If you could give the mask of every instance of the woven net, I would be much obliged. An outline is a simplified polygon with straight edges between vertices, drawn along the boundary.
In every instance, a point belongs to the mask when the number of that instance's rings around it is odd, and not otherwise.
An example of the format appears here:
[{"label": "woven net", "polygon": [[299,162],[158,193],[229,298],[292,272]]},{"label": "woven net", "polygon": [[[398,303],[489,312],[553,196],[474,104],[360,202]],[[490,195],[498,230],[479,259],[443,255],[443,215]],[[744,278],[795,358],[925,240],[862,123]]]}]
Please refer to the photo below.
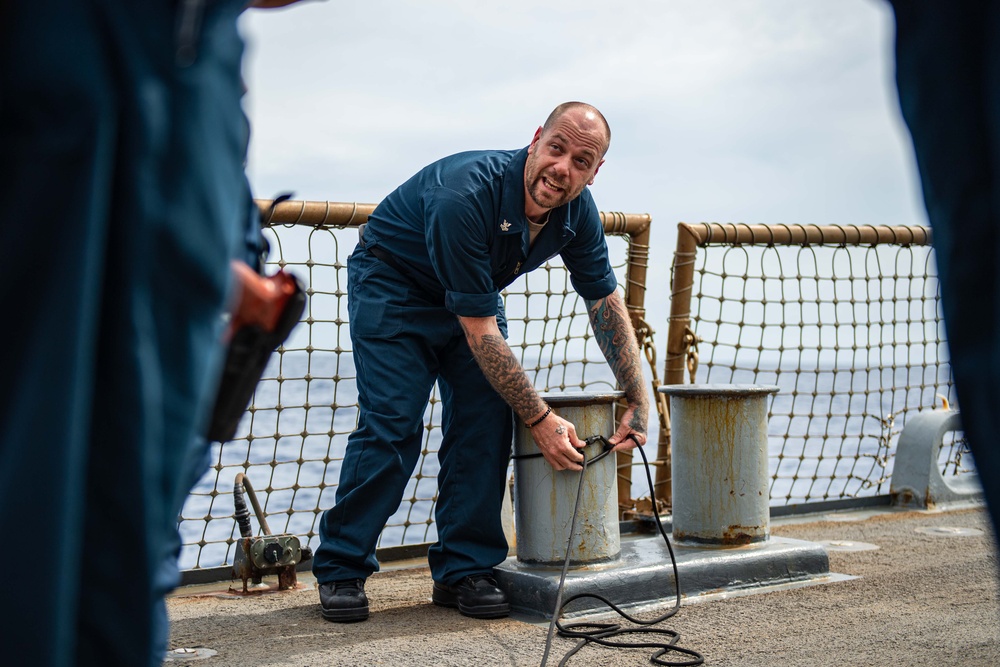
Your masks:
[{"label": "woven net", "polygon": [[[271,245],[268,274],[280,266],[299,276],[307,284],[308,304],[302,321],[272,357],[233,441],[211,447],[211,466],[192,491],[181,514],[179,526],[183,542],[181,564],[184,569],[216,567],[232,563],[232,544],[240,536],[235,523],[232,486],[237,473],[246,473],[256,491],[272,533],[292,533],[316,547],[320,513],[333,506],[347,438],[357,423],[358,406],[348,321],[346,259],[357,243],[357,229],[290,224],[274,226],[264,231]],[[510,345],[539,391],[602,391],[615,386],[614,378],[592,334],[583,300],[574,292],[559,258],[526,275],[505,290]],[[441,408],[436,386],[426,405],[423,450],[400,505],[382,532],[378,547],[420,544],[435,541],[434,509],[436,500]],[[609,235],[608,242],[619,283],[624,286],[629,236]],[[405,383],[405,370],[401,370],[400,381]]]},{"label": "woven net", "polygon": [[[771,405],[768,424],[771,505],[823,501],[888,493],[896,442],[909,413],[955,403],[941,312],[939,289],[931,246],[890,244],[848,246],[843,244],[761,245],[718,243],[697,249],[692,293],[690,326],[694,341],[688,352],[688,367],[695,371],[692,382],[778,385],[779,391]],[[963,440],[951,434],[942,450],[941,465],[945,475],[967,472]]]}]

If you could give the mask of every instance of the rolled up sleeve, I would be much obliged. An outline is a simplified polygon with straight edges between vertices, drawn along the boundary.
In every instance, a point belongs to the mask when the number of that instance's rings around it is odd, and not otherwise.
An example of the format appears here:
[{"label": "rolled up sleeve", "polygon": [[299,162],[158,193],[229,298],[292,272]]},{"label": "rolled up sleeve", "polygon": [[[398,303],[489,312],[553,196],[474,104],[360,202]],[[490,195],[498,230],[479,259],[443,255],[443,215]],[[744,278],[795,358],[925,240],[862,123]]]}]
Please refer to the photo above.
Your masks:
[{"label": "rolled up sleeve", "polygon": [[445,308],[456,315],[467,317],[486,317],[498,315],[497,301],[498,293],[494,292],[490,294],[469,294],[448,290],[445,296]]},{"label": "rolled up sleeve", "polygon": [[578,294],[582,297],[589,300],[595,300],[603,298],[612,293],[618,287],[617,278],[609,266],[608,272],[595,280],[580,280],[571,274],[571,283]]}]

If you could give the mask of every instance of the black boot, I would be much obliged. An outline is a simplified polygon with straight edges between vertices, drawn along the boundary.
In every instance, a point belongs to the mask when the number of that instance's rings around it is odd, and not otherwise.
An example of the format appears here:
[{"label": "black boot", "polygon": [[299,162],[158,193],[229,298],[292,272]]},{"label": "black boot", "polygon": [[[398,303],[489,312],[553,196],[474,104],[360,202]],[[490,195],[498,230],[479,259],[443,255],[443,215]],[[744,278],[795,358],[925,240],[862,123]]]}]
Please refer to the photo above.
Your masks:
[{"label": "black boot", "polygon": [[476,618],[498,618],[507,616],[510,612],[510,606],[505,593],[499,587],[491,574],[477,574],[466,577],[452,587],[438,582],[434,583],[432,599],[435,604],[447,607],[457,607],[462,615]]},{"label": "black boot", "polygon": [[366,620],[369,615],[368,599],[364,591],[365,579],[353,579],[330,582],[319,586],[319,593],[323,617],[327,620],[335,622],[353,622]]}]

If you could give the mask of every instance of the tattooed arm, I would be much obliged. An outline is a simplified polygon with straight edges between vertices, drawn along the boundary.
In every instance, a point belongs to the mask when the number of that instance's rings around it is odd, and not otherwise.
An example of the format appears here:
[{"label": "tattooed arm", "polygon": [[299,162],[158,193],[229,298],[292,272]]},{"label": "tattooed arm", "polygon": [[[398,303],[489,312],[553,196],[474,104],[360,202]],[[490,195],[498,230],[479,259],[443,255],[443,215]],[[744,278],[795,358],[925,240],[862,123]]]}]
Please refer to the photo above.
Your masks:
[{"label": "tattooed arm", "polygon": [[645,444],[648,430],[649,401],[642,373],[641,357],[633,327],[620,294],[617,290],[606,297],[598,300],[586,300],[591,324],[597,341],[628,401],[628,408],[623,416],[618,430],[609,440],[619,451],[635,448],[636,441],[627,436],[634,434],[640,445]]},{"label": "tattooed arm", "polygon": [[578,438],[573,424],[552,413],[546,414],[548,407],[536,391],[507,343],[499,331],[495,317],[458,317],[475,360],[492,386],[523,421],[529,424],[541,419],[530,431],[544,457],[555,470],[580,470],[583,456],[577,449],[585,446],[584,442]]}]

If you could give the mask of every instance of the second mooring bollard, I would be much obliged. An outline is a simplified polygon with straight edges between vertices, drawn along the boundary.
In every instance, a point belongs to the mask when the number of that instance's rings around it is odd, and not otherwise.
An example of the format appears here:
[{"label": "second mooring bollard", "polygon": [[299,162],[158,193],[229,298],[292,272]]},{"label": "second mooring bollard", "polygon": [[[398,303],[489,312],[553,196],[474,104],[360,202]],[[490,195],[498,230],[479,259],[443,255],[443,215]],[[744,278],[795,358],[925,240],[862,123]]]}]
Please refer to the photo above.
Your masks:
[{"label": "second mooring bollard", "polygon": [[671,385],[658,388],[670,396],[673,537],[677,543],[719,547],[743,545],[766,541],[769,536],[769,505],[767,419],[767,400],[780,389],[776,386],[730,385]]},{"label": "second mooring bollard", "polygon": [[[526,564],[549,565],[561,564],[565,560],[571,522],[580,485],[579,471],[556,471],[541,457],[516,459],[514,481],[515,528],[517,535],[517,560]],[[620,554],[620,537],[617,498],[616,455],[612,453],[587,467],[573,543],[570,547],[570,563],[576,566],[616,560]],[[614,414],[615,402],[625,395],[621,391],[598,394],[576,393],[542,396],[555,413],[573,423],[581,440],[596,435],[610,437],[615,431]],[[529,429],[522,424],[515,432],[515,455],[535,454],[539,451]],[[603,447],[595,443],[582,451],[589,460],[601,453]]]}]

